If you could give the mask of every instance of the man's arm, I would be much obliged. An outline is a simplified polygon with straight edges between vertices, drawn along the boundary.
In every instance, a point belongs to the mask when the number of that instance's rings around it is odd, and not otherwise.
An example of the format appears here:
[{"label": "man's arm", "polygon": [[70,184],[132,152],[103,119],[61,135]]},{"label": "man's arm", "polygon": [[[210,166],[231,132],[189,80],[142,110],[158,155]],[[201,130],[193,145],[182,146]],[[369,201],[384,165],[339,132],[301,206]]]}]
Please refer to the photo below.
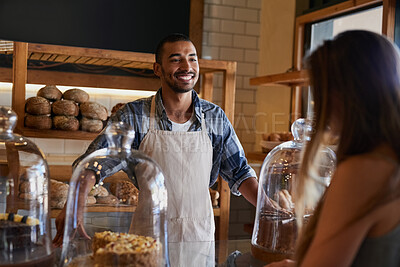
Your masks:
[{"label": "man's arm", "polygon": [[255,177],[250,177],[242,182],[238,189],[241,194],[245,197],[245,199],[253,205],[256,206],[257,204],[258,184],[258,183]]},{"label": "man's arm", "polygon": [[[89,238],[83,226],[83,214],[86,202],[86,199],[90,191],[95,184],[96,180],[96,174],[90,170],[86,170],[81,173],[79,178],[77,182],[77,186],[79,189],[78,197],[77,218],[78,225],[77,225],[79,233],[84,237]],[[55,221],[57,233],[53,240],[53,244],[57,247],[61,247],[63,242],[64,229],[65,225],[66,215],[66,211],[67,203],[65,203],[64,207],[57,217]]]}]

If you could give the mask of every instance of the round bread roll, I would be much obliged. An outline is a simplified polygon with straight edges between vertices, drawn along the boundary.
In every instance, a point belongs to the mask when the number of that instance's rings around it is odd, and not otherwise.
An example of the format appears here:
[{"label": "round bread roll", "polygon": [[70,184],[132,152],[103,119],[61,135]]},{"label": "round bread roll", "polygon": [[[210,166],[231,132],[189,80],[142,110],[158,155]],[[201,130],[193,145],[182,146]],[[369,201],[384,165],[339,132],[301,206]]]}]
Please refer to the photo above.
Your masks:
[{"label": "round bread roll", "polygon": [[284,139],[282,140],[289,141],[294,139],[292,133],[290,132],[285,132],[284,135]]},{"label": "round bread roll", "polygon": [[98,103],[94,102],[85,102],[80,105],[81,114],[85,117],[92,119],[106,120],[108,116],[107,109],[102,105]]},{"label": "round bread roll", "polygon": [[64,206],[67,200],[67,198],[59,198],[57,199],[50,199],[50,207],[53,208],[58,209],[62,209]]},{"label": "round bread roll", "polygon": [[22,181],[19,186],[19,192],[22,193],[27,193],[31,195],[42,194],[43,194],[43,186],[41,186],[38,184],[34,182],[30,183],[32,182],[26,181]]},{"label": "round bread roll", "polygon": [[52,179],[50,179],[51,184],[50,189],[50,198],[53,199],[65,198],[66,199],[68,195],[69,185],[65,183]]},{"label": "round bread roll", "polygon": [[96,198],[93,196],[88,196],[86,200],[86,205],[89,205],[96,204]]},{"label": "round bread roll", "polygon": [[63,98],[67,100],[71,100],[76,102],[80,104],[85,102],[89,101],[89,94],[82,90],[77,88],[72,88],[74,89],[70,89],[64,92],[63,97]]},{"label": "round bread roll", "polygon": [[119,204],[119,201],[117,197],[113,195],[109,195],[107,196],[97,196],[96,199],[96,203],[99,204],[105,204],[114,205]]},{"label": "round bread roll", "polygon": [[271,133],[269,136],[269,140],[267,141],[281,141],[281,136],[277,133]]},{"label": "round bread roll", "polygon": [[96,187],[90,191],[88,195],[91,196],[100,197],[104,197],[109,195],[109,193],[107,189],[106,188],[102,186],[97,186],[99,187]]},{"label": "round bread roll", "polygon": [[84,131],[91,132],[99,132],[101,131],[103,127],[103,123],[101,120],[93,119],[89,119],[85,117],[81,117],[83,118],[80,120],[81,125],[81,129]]},{"label": "round bread roll", "polygon": [[62,97],[62,92],[54,85],[46,85],[46,86],[41,88],[37,93],[37,96],[39,96],[47,99],[51,101],[53,101],[60,100]]},{"label": "round bread roll", "polygon": [[75,116],[78,116],[79,114],[79,108],[77,104],[73,101],[69,100],[58,100],[52,104],[52,110],[55,115]]},{"label": "round bread roll", "polygon": [[26,193],[31,191],[30,184],[28,181],[24,181],[20,183],[19,187],[19,191],[22,193]]},{"label": "round bread roll", "polygon": [[44,130],[45,129],[51,129],[52,125],[52,120],[50,116],[51,115],[34,115],[26,114],[25,119],[25,126],[31,128],[40,129]]},{"label": "round bread roll", "polygon": [[54,116],[53,119],[53,124],[56,129],[70,131],[77,131],[79,128],[79,122],[75,117],[71,116]]},{"label": "round bread roll", "polygon": [[51,114],[51,107],[50,102],[46,99],[42,97],[31,97],[26,100],[25,109],[27,113],[35,115],[44,115]]}]

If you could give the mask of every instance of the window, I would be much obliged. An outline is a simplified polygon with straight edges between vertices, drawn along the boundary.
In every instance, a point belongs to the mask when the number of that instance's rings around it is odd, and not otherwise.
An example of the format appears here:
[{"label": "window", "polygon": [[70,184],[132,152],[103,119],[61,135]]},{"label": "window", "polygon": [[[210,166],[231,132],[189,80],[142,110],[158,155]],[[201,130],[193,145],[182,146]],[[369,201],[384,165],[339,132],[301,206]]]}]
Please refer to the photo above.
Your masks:
[{"label": "window", "polygon": [[322,44],[324,40],[331,39],[338,34],[347,30],[351,30],[360,29],[372,31],[378,33],[382,34],[382,21],[383,9],[382,5],[377,7],[371,8],[331,19],[311,24],[310,52],[312,51],[320,45]]}]

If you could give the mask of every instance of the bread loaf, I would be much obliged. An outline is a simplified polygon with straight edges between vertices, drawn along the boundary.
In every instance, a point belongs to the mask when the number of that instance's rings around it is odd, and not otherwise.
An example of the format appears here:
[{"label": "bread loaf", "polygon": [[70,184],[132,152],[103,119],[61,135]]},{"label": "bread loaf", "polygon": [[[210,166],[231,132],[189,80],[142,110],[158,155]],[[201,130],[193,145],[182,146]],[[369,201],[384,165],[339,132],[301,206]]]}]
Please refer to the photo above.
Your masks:
[{"label": "bread loaf", "polygon": [[37,93],[37,97],[38,96],[48,99],[49,101],[53,101],[60,100],[62,97],[62,92],[54,85],[46,85],[46,86],[41,88]]},{"label": "bread loaf", "polygon": [[113,107],[111,111],[111,114],[114,114],[115,113],[120,109],[125,106],[125,103],[118,103],[114,106]]},{"label": "bread loaf", "polygon": [[111,183],[110,188],[111,193],[117,197],[120,201],[122,203],[133,205],[137,205],[138,201],[138,190],[131,182],[127,181],[119,181],[121,182]]},{"label": "bread loaf", "polygon": [[81,126],[81,130],[89,132],[99,132],[101,131],[103,127],[103,123],[101,120],[93,119],[89,119],[85,117],[81,117],[83,118],[80,121]]},{"label": "bread loaf", "polygon": [[77,104],[73,101],[69,100],[58,100],[52,104],[52,110],[55,115],[75,116],[78,116],[79,114],[79,108]]},{"label": "bread loaf", "polygon": [[50,189],[50,207],[59,209],[63,208],[67,200],[69,185],[65,183],[52,179],[50,179],[50,184],[51,182]]},{"label": "bread loaf", "polygon": [[46,99],[42,97],[31,97],[26,100],[25,109],[27,113],[35,115],[44,115],[51,114],[51,107],[50,102]]},{"label": "bread loaf", "polygon": [[36,199],[38,196],[35,192],[31,192],[29,193],[21,193],[19,194],[19,198],[23,199],[32,200]]},{"label": "bread loaf", "polygon": [[42,183],[36,183],[40,180],[31,180],[31,182],[29,181],[22,181],[19,186],[19,192],[22,193],[26,193],[33,196],[40,195],[42,195],[44,192],[44,184]]},{"label": "bread loaf", "polygon": [[96,199],[96,203],[99,204],[105,204],[114,205],[119,204],[119,201],[117,197],[113,195],[109,195],[107,196],[97,196]]},{"label": "bread loaf", "polygon": [[80,109],[82,116],[86,117],[91,119],[106,120],[108,116],[107,110],[105,107],[98,103],[94,102],[85,102],[80,105]]},{"label": "bread loaf", "polygon": [[86,205],[89,205],[96,204],[96,198],[93,196],[88,196],[86,200]]},{"label": "bread loaf", "polygon": [[51,129],[52,125],[52,120],[50,116],[51,115],[34,115],[26,114],[25,119],[25,126],[28,127],[38,129]]},{"label": "bread loaf", "polygon": [[97,187],[96,187],[90,191],[88,195],[98,197],[96,196],[100,197],[104,197],[109,195],[109,194],[108,190],[104,187],[103,186],[99,186]]},{"label": "bread loaf", "polygon": [[58,209],[62,209],[64,206],[66,202],[67,198],[61,198],[59,199],[50,199],[50,207],[53,208]]},{"label": "bread loaf", "polygon": [[65,198],[66,199],[68,195],[69,185],[65,183],[52,179],[50,179],[51,184],[50,189],[50,198],[53,199]]},{"label": "bread loaf", "polygon": [[63,97],[63,98],[67,100],[71,100],[76,102],[80,104],[85,102],[89,101],[89,94],[82,90],[81,89],[73,88],[74,89],[70,89],[64,92]]},{"label": "bread loaf", "polygon": [[54,116],[53,119],[53,124],[56,129],[70,131],[77,131],[79,128],[79,122],[75,117],[71,116]]}]

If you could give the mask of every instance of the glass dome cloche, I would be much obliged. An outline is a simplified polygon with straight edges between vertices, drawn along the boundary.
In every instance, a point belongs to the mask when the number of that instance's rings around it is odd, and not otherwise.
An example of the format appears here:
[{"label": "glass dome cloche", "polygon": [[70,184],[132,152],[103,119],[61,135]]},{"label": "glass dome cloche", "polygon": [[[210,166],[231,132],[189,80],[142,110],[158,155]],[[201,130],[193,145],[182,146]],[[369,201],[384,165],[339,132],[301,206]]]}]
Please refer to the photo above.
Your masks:
[{"label": "glass dome cloche", "polygon": [[[301,161],[301,155],[304,143],[307,138],[310,127],[305,119],[301,118],[296,120],[291,127],[291,131],[295,140],[282,143],[269,152],[262,165],[259,178],[259,183],[256,214],[251,243],[251,252],[254,257],[267,262],[279,261],[284,259],[293,258],[297,236],[297,227],[295,209],[295,197],[296,177],[300,169]],[[336,157],[334,152],[330,148],[325,146],[320,152],[320,159],[317,166],[318,186],[318,190],[321,195],[329,184],[336,165]],[[303,217],[303,224],[306,224],[313,211],[312,208],[307,208]]]},{"label": "glass dome cloche", "polygon": [[49,176],[48,166],[43,154],[39,148],[31,141],[19,135],[13,133],[17,120],[16,113],[9,108],[5,107],[0,107],[0,266],[54,266],[55,259],[52,246],[49,211]]},{"label": "glass dome cloche", "polygon": [[[141,152],[131,149],[131,144],[136,134],[131,127],[121,122],[116,122],[109,125],[104,131],[108,144],[108,148],[97,150],[86,157],[75,167],[70,182],[66,210],[65,224],[60,266],[150,266],[169,266],[168,253],[166,211],[167,213],[167,192],[164,181],[164,176],[159,166],[150,158]],[[124,173],[122,177],[113,175],[103,179],[101,173],[104,167],[118,174],[121,169]],[[94,205],[89,199],[94,196],[98,200]],[[84,185],[89,183],[90,187]],[[92,179],[93,183],[88,182]]]}]

